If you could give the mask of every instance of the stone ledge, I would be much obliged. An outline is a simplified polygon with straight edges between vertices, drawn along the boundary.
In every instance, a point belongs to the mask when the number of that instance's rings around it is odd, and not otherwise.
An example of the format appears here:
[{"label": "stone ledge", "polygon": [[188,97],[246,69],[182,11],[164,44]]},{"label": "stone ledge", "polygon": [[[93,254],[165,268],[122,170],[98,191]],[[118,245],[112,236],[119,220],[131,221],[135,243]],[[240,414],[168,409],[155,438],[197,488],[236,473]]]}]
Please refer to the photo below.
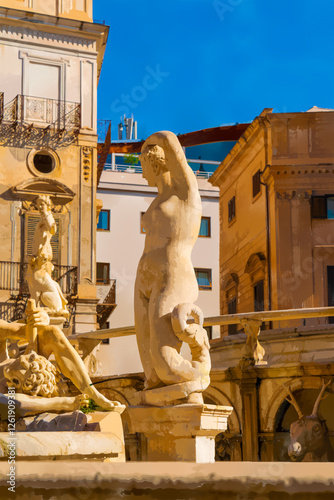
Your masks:
[{"label": "stone ledge", "polygon": [[[304,498],[300,495],[307,494],[307,500],[315,500],[319,498],[330,499],[334,492],[333,463],[249,462],[228,462],[211,464],[175,463],[106,463],[87,461],[75,461],[49,462],[39,461],[37,462],[17,462],[16,467],[16,476],[17,500],[32,491],[42,494],[57,488],[60,498],[74,499],[79,489],[83,493],[83,488],[92,495],[91,498],[98,499],[110,498],[113,492],[124,499],[132,498],[133,491],[151,499],[166,498],[166,490],[170,491],[169,499],[180,498],[177,492],[182,491],[182,498],[217,499],[219,494],[229,493],[221,498],[237,499],[241,493],[246,498],[254,499],[274,491],[279,499]],[[7,475],[10,465],[0,462],[0,497],[7,492]]]}]

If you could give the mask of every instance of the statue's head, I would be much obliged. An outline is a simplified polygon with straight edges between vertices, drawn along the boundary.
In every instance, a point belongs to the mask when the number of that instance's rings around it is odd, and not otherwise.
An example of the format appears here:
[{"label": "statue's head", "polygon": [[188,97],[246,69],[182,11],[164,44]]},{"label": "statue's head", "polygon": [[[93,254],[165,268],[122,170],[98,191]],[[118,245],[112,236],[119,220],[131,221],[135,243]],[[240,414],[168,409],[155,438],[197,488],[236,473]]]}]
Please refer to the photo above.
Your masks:
[{"label": "statue's head", "polygon": [[52,203],[49,196],[45,195],[41,195],[36,199],[35,203],[39,211],[43,211],[44,209],[51,210],[52,204]]},{"label": "statue's head", "polygon": [[44,357],[39,355],[36,352],[32,351],[28,354],[20,356],[4,369],[4,375],[7,380],[7,387],[15,387],[16,392],[33,396],[54,397],[59,395],[58,384],[60,376],[55,367]]},{"label": "statue's head", "polygon": [[147,180],[149,185],[154,186],[156,185],[156,177],[168,171],[167,170],[165,155],[163,148],[157,145],[147,145],[143,150],[140,156],[140,159],[143,172],[143,177]]}]

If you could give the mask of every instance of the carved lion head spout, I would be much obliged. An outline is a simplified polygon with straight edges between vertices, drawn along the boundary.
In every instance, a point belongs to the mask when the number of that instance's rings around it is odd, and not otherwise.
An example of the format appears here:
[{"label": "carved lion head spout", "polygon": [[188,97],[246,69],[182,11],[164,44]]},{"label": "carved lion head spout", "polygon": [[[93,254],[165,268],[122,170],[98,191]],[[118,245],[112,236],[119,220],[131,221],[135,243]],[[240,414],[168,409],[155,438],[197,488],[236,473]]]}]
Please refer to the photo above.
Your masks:
[{"label": "carved lion head spout", "polygon": [[14,360],[11,364],[4,369],[4,373],[8,387],[15,387],[16,392],[26,394],[31,396],[54,397],[59,395],[58,383],[60,379],[60,375],[54,366],[44,357],[39,355],[36,352],[32,351],[28,354],[22,354],[19,358]]}]

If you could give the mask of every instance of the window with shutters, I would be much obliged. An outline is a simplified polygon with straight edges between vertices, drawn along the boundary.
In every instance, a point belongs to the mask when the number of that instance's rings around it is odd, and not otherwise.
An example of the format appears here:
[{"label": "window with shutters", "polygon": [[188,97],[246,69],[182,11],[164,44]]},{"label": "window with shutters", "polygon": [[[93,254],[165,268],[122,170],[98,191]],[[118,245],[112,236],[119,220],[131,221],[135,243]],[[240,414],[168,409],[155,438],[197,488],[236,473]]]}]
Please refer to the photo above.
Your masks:
[{"label": "window with shutters", "polygon": [[110,284],[110,265],[109,263],[105,263],[97,262],[96,265],[96,283],[101,285],[105,285]]},{"label": "window with shutters", "polygon": [[211,219],[210,217],[202,216],[201,221],[201,223],[199,233],[199,237],[211,237]]},{"label": "window with shutters", "polygon": [[265,281],[261,280],[254,285],[254,310],[255,312],[260,311],[264,311],[264,282]]},{"label": "window with shutters", "polygon": [[195,268],[195,273],[199,288],[199,290],[211,290],[212,288],[212,269]]},{"label": "window with shutters", "polygon": [[261,192],[261,171],[259,170],[253,175],[252,180],[253,199],[254,198]]},{"label": "window with shutters", "polygon": [[[27,212],[25,215],[24,243],[24,253],[25,251],[24,260],[27,262],[33,254],[32,251],[32,245],[34,237],[35,230],[38,223],[40,222],[41,218],[40,214],[37,212]],[[52,252],[53,254],[52,263],[56,265],[61,265],[61,247],[60,243],[61,227],[61,215],[53,214],[57,228],[56,234],[52,236],[51,241]]]},{"label": "window with shutters", "polygon": [[232,222],[235,218],[236,212],[236,203],[235,196],[233,196],[228,203],[228,222]]}]

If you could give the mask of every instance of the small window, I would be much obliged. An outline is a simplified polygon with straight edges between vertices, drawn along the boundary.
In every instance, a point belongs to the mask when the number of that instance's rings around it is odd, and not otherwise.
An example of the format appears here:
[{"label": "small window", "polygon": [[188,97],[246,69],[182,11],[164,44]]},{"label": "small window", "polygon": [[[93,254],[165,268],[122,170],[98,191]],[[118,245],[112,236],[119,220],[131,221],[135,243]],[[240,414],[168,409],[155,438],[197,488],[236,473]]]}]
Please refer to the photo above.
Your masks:
[{"label": "small window", "polygon": [[203,269],[195,268],[196,280],[197,278],[198,285],[200,290],[211,290],[212,288],[212,270],[210,269]]},{"label": "small window", "polygon": [[257,196],[261,191],[261,172],[259,169],[253,176],[253,180],[252,184],[253,186],[253,198]]},{"label": "small window", "polygon": [[108,263],[96,263],[96,280],[97,284],[109,284],[110,282],[110,264]]},{"label": "small window", "polygon": [[213,329],[212,326],[204,326],[204,328],[207,332],[209,341],[210,340],[212,340]]},{"label": "small window", "polygon": [[34,166],[38,172],[46,174],[50,173],[54,170],[55,166],[55,163],[53,158],[50,154],[44,153],[36,153],[33,158],[33,162]]},{"label": "small window", "polygon": [[143,217],[145,213],[146,212],[141,212],[140,223],[140,231],[143,235],[145,232],[145,230],[143,226]]},{"label": "small window", "polygon": [[[236,314],[237,310],[237,301],[235,296],[234,298],[229,301],[227,305],[228,307],[228,314]],[[237,324],[231,324],[229,325],[228,326],[228,333],[229,335],[233,335],[237,333]]]},{"label": "small window", "polygon": [[201,223],[199,233],[199,237],[211,237],[211,218],[209,217],[204,217],[204,215],[201,219]]},{"label": "small window", "polygon": [[334,197],[327,197],[327,218],[330,219],[334,219]]},{"label": "small window", "polygon": [[110,344],[110,338],[105,338],[104,340],[103,338],[101,344],[108,345]]},{"label": "small window", "polygon": [[109,231],[110,229],[110,210],[101,210],[99,214],[99,217],[97,225],[97,229],[101,231]]},{"label": "small window", "polygon": [[313,196],[311,200],[311,214],[312,218],[327,218],[327,208],[326,197],[324,196]]},{"label": "small window", "polygon": [[264,311],[264,282],[265,281],[261,280],[255,284],[254,289],[254,311]]},{"label": "small window", "polygon": [[228,203],[228,222],[230,222],[235,218],[236,212],[236,208],[235,197],[234,195]]},{"label": "small window", "polygon": [[325,196],[313,196],[311,200],[311,214],[312,218],[334,219],[334,195],[327,195]]}]

